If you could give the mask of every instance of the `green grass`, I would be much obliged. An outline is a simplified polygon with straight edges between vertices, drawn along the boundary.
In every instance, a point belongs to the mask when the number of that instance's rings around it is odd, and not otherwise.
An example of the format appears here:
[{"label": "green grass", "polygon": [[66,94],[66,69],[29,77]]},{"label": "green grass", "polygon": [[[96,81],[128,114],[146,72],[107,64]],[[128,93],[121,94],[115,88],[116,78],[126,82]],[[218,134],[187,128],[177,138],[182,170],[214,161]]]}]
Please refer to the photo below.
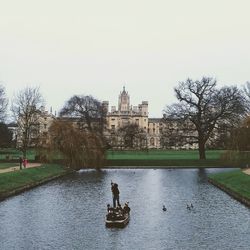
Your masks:
[{"label": "green grass", "polygon": [[206,154],[207,158],[206,160],[199,160],[199,154],[198,150],[159,150],[137,151],[111,151],[111,150],[106,153],[107,162],[106,160],[106,166],[112,167],[119,166],[127,166],[148,167],[152,166],[156,167],[196,167],[229,166],[226,162],[221,160],[221,157],[225,151],[221,150],[207,150]]},{"label": "green grass", "polygon": [[[18,162],[19,157],[23,155],[23,153],[17,149],[8,148],[6,149],[0,149],[0,160],[17,160]],[[34,160],[35,159],[36,151],[35,149],[29,149],[27,152],[27,159],[32,160]]]},{"label": "green grass", "polygon": [[[199,154],[197,150],[149,150],[148,152],[146,151],[108,151],[106,155],[107,156],[107,160],[199,160]],[[210,150],[206,151],[207,160],[219,160],[224,151],[222,150]]]},{"label": "green grass", "polygon": [[[206,152],[207,160],[199,160],[199,155],[198,150],[155,150],[141,151],[137,150],[123,151],[114,151],[110,150],[106,152],[106,166],[170,166],[186,166],[195,167],[218,166],[229,166],[228,162],[225,160],[221,160],[221,157],[225,151],[221,150],[207,150]],[[9,153],[10,157],[16,161],[18,166],[18,158],[21,153],[17,150],[6,150],[1,153],[0,149],[0,158],[5,159],[6,155],[2,154],[5,152]],[[27,157],[30,162],[35,159],[36,150],[32,149],[28,151]],[[58,152],[54,152],[52,156],[53,160],[57,160],[62,158]],[[236,165],[233,162],[232,166]]]},{"label": "green grass", "polygon": [[48,178],[51,177],[65,173],[68,170],[65,170],[62,166],[54,164],[45,164],[40,167],[25,169],[19,171],[4,173],[0,174],[0,195],[7,192],[20,188],[21,188],[27,185],[31,185]]},{"label": "green grass", "polygon": [[237,170],[235,171],[223,173],[211,174],[208,177],[220,184],[235,192],[243,197],[250,199],[250,175],[244,174],[241,170]]},{"label": "green grass", "polygon": [[22,154],[21,152],[15,149],[1,149],[0,152],[0,160],[8,160],[17,159],[18,161],[19,156],[23,155]]},{"label": "green grass", "polygon": [[12,167],[17,166],[20,164],[18,163],[0,163],[0,169],[4,169]]}]

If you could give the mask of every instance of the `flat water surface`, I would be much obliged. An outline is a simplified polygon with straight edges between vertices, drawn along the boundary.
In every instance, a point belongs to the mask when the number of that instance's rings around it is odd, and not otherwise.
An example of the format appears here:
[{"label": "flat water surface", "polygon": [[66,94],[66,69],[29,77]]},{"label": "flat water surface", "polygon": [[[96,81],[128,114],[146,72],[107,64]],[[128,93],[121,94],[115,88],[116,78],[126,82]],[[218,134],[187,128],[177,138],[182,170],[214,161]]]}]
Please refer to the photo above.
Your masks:
[{"label": "flat water surface", "polygon": [[[212,169],[208,170],[188,169],[184,170],[152,169],[142,169],[136,170],[129,169],[125,170],[105,170],[98,172],[91,170],[82,171],[51,182],[19,195],[8,199],[0,203],[0,250],[25,249],[58,249],[62,250],[77,249],[105,249],[109,250],[116,249],[142,250],[181,249],[250,249],[250,209],[246,207],[207,182],[207,176],[208,172],[223,171]],[[129,201],[131,209],[131,219],[128,225],[123,229],[111,229],[105,227],[106,204],[112,202],[112,197],[110,187],[111,180],[118,183],[122,202]],[[194,207],[191,211],[185,207],[192,202]],[[163,204],[167,207],[167,212],[162,211]]]}]

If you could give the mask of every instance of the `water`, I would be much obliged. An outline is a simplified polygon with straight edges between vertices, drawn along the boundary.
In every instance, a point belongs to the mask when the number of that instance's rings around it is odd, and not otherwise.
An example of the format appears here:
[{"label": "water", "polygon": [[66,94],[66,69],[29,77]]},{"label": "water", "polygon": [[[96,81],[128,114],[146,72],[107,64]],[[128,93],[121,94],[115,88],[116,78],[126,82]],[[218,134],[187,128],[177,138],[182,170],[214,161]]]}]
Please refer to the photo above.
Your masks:
[{"label": "water", "polygon": [[[86,249],[90,250],[95,249],[140,249],[158,250],[168,249],[250,249],[250,209],[241,204],[207,182],[207,173],[215,170],[145,170],[129,170],[83,171],[54,181],[17,196],[8,199],[0,203],[0,250],[27,249]],[[131,208],[131,220],[125,229],[111,229],[105,227],[106,204],[111,201],[110,183],[112,179],[119,184],[122,202],[129,201]],[[191,202],[194,204],[194,209],[190,211],[186,209],[186,204]],[[167,212],[162,211],[163,203],[167,208]]]}]

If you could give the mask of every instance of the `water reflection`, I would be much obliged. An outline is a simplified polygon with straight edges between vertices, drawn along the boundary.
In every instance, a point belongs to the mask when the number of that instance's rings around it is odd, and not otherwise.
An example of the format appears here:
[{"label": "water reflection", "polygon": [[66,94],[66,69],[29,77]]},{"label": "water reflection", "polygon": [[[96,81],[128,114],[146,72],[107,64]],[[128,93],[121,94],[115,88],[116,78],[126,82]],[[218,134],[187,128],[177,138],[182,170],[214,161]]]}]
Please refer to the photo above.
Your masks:
[{"label": "water reflection", "polygon": [[[134,170],[125,170],[82,171],[52,182],[0,203],[0,235],[1,249],[147,249],[249,249],[250,239],[249,235],[250,231],[249,209],[231,198],[220,190],[207,183],[207,174],[216,170]],[[111,179],[119,184],[122,202],[129,201],[132,210],[130,223],[123,229],[105,229],[104,220],[107,202],[111,203],[111,197],[110,185]],[[186,210],[186,204],[192,202],[194,209]],[[161,211],[164,203],[167,208],[167,212]]]}]

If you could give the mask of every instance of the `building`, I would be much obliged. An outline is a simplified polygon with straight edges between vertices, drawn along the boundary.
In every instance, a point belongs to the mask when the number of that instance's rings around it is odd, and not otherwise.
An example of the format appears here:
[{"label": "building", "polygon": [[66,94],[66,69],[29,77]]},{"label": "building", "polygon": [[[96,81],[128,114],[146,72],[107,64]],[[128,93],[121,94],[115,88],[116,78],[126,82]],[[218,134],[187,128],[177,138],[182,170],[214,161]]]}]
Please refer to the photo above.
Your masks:
[{"label": "building", "polygon": [[148,118],[148,102],[144,101],[136,106],[130,105],[130,97],[128,93],[123,86],[123,91],[119,93],[118,102],[118,107],[116,110],[116,106],[111,106],[111,109],[109,111],[109,102],[104,100],[103,104],[107,112],[107,137],[109,137],[112,143],[111,143],[114,148],[119,147],[119,142],[120,142],[119,138],[114,139],[115,134],[119,136],[119,129],[126,126],[130,124],[136,124],[145,135],[146,144],[147,148],[161,148],[160,141],[160,134],[161,118]]},{"label": "building", "polygon": [[31,117],[27,120],[23,119],[21,115],[17,122],[16,138],[17,149],[23,147],[23,142],[24,144],[23,138],[25,130],[27,130],[27,142],[24,142],[30,147],[34,147],[38,145],[38,143],[41,144],[46,144],[47,142],[47,137],[48,129],[52,123],[55,118],[55,117],[52,113],[52,111],[47,111],[44,106],[41,106],[40,108],[31,113]]},{"label": "building", "polygon": [[[113,106],[109,107],[109,102],[105,100],[102,104],[106,114],[106,124],[104,128],[104,134],[110,147],[114,149],[159,149],[163,148],[168,149],[198,149],[198,143],[191,140],[197,133],[192,123],[185,121],[175,119],[151,118],[148,117],[148,110],[149,106],[148,101],[143,101],[136,106],[131,105],[129,95],[124,86],[118,97],[118,106]],[[48,137],[48,129],[56,117],[52,112],[46,111],[44,107],[42,107],[34,113],[31,121],[28,139],[28,143],[29,147],[40,145],[46,145]],[[17,123],[18,128],[16,131],[15,135],[17,142],[17,147],[21,147],[23,142],[22,140],[23,134],[22,118],[20,117]],[[71,122],[80,129],[86,128],[86,124],[77,118],[69,117],[61,117],[60,120],[67,122],[67,121]],[[129,130],[129,134],[124,130],[130,126],[133,130]],[[93,130],[96,131],[94,124]]]}]

